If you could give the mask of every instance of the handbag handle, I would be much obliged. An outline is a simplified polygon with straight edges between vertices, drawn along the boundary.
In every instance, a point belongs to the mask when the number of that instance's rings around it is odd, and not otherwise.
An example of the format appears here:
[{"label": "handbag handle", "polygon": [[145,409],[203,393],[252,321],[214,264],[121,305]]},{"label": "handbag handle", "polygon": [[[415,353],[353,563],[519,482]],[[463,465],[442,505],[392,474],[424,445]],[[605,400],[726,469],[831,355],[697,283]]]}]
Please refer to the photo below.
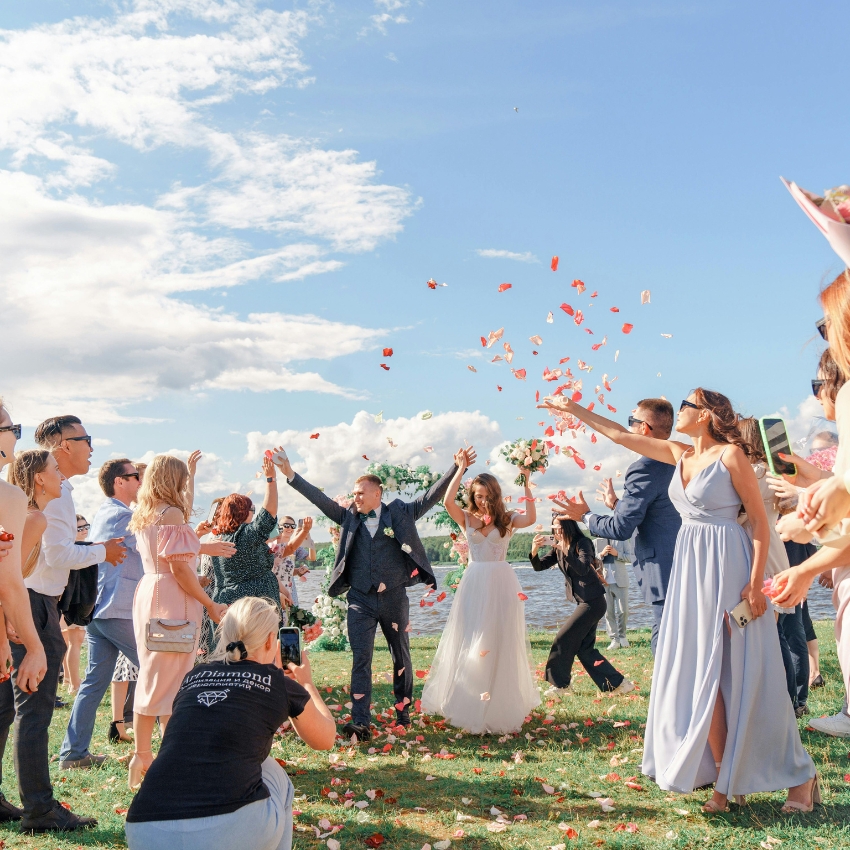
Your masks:
[{"label": "handbag handle", "polygon": [[[160,620],[159,587],[158,555],[161,528],[158,524],[158,519],[156,527],[157,533],[155,549],[155,573],[156,577],[155,588],[155,594],[156,616]],[[188,621],[188,595],[184,589],[184,619]],[[166,508],[160,513],[160,519],[164,515]]]}]

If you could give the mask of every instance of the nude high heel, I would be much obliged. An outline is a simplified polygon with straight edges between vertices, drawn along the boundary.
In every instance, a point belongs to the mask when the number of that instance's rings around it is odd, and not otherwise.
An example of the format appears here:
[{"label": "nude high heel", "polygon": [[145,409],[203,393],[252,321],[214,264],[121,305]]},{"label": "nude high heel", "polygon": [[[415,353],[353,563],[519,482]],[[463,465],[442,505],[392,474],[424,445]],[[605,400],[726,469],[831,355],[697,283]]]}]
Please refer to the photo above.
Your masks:
[{"label": "nude high heel", "polygon": [[134,791],[138,790],[150,765],[143,762],[140,755],[151,754],[151,751],[134,752],[129,764],[128,781],[128,786],[130,790]]},{"label": "nude high heel", "polygon": [[786,800],[780,812],[789,814],[796,813],[808,813],[812,812],[815,804],[822,804],[822,800],[819,783],[819,777],[817,772],[812,780],[811,803],[807,804]]},{"label": "nude high heel", "polygon": [[[706,813],[726,813],[730,811],[728,803],[725,807],[717,803],[712,798],[702,806],[702,811]],[[738,800],[744,800],[743,796],[737,795],[733,800],[739,805],[743,805],[743,802],[739,803]],[[715,762],[715,768],[719,771],[721,766],[721,762]]]}]

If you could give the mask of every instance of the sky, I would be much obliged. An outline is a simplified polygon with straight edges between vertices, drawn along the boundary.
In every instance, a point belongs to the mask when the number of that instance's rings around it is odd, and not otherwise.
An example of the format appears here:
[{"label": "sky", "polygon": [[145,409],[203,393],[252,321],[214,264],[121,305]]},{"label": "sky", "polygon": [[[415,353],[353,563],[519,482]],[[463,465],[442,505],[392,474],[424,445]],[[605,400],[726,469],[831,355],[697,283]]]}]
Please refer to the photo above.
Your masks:
[{"label": "sky", "polygon": [[[662,395],[677,403],[699,384],[721,390],[744,415],[786,414],[793,436],[803,436],[819,406],[807,393],[823,345],[815,333],[818,289],[841,271],[841,263],[780,184],[780,174],[815,192],[849,181],[844,77],[833,71],[835,35],[850,24],[847,4],[772,2],[444,2],[429,0],[289,3],[257,0],[146,0],[7,3],[0,3],[0,390],[30,447],[35,424],[50,415],[75,412],[95,438],[94,469],[110,457],[144,458],[201,448],[197,505],[229,492],[254,492],[262,450],[281,441],[301,472],[332,495],[344,493],[369,460],[450,466],[453,451],[468,440],[513,496],[512,472],[498,454],[505,441],[543,434],[534,392],[550,389],[542,370],[584,361],[585,401],[604,375],[616,380],[604,398],[622,423],[639,398]],[[557,443],[576,447],[588,461],[584,471],[566,456],[554,458],[536,493],[595,488],[601,476],[625,472],[630,453],[580,435]],[[75,482],[78,507],[92,513],[102,497],[92,476]],[[283,487],[282,510],[306,515],[306,502]],[[489,362],[507,340],[515,353],[513,363]],[[558,306],[563,302],[584,312],[581,327]],[[479,340],[502,327],[505,336],[488,350]]]}]

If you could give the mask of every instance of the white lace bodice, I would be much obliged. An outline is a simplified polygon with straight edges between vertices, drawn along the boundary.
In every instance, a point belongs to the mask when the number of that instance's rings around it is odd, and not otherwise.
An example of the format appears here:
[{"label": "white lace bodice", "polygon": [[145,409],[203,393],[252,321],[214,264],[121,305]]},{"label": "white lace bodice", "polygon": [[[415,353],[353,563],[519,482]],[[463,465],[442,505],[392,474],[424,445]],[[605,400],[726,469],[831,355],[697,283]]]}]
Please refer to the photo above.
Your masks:
[{"label": "white lace bodice", "polygon": [[484,534],[481,530],[470,527],[467,518],[465,517],[466,527],[465,531],[469,549],[469,562],[504,562],[513,532],[513,526],[508,531],[503,538],[497,529],[490,525],[488,534]]}]

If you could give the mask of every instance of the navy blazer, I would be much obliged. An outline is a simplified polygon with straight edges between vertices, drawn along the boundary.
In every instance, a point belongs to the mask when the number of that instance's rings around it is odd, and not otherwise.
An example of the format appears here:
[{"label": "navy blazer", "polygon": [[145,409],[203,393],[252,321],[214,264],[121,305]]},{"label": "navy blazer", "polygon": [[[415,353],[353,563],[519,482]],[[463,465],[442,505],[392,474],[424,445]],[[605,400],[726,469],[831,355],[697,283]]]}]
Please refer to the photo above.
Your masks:
[{"label": "navy blazer", "polygon": [[[437,582],[426,553],[417,531],[415,523],[442,499],[457,469],[453,464],[449,471],[428,490],[409,502],[398,499],[382,504],[379,533],[386,527],[391,529],[395,540],[403,549],[411,572],[405,586],[410,586],[423,582],[431,588],[436,588]],[[317,488],[295,473],[290,486],[310,501],[333,522],[341,526],[340,544],[337,548],[335,564],[329,584],[328,596],[335,597],[349,589],[345,571],[346,559],[355,534],[361,523],[358,512],[353,503],[347,510]]]},{"label": "navy blazer", "polygon": [[682,518],[669,498],[668,491],[676,466],[642,457],[628,468],[624,483],[625,491],[610,517],[591,514],[588,518],[588,527],[593,535],[618,540],[630,540],[636,529],[634,571],[647,604],[665,599],[673,562],[676,541]]}]

